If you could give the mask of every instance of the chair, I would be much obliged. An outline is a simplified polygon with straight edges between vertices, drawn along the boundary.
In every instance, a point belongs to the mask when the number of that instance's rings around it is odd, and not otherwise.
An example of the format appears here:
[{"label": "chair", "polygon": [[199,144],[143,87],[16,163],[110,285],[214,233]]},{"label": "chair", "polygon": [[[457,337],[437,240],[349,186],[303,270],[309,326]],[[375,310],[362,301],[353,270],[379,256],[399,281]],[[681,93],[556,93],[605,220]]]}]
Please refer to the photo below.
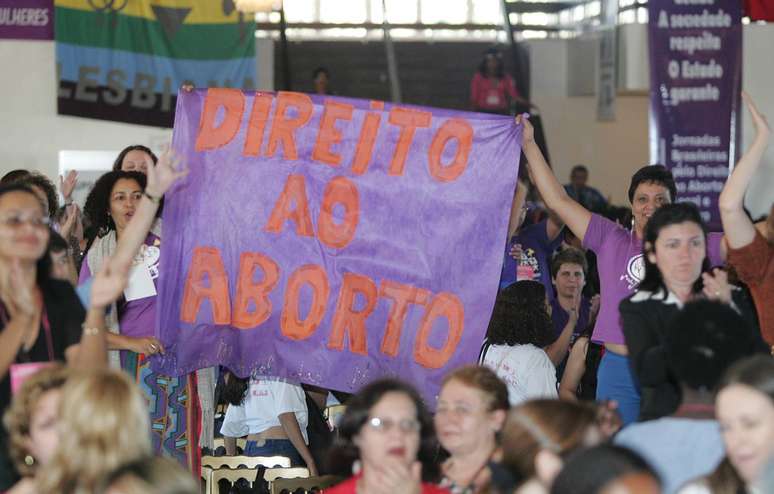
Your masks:
[{"label": "chair", "polygon": [[203,456],[201,460],[203,467],[208,467],[213,469],[217,469],[225,467],[232,469],[246,468],[250,469],[254,469],[259,466],[263,466],[267,468],[285,468],[290,467],[291,463],[289,457],[279,456],[257,456],[253,457],[249,456]]},{"label": "chair", "polygon": [[243,470],[254,470],[261,466],[268,468],[283,467],[290,467],[290,458],[282,456],[259,457],[239,456],[222,456],[218,457],[210,456],[203,456],[201,460],[202,464],[201,472],[201,476],[205,481],[205,494],[217,493],[217,482],[213,481],[214,472],[224,469]]},{"label": "chair", "polygon": [[[213,443],[213,451],[217,450],[219,447],[223,447],[225,450],[225,442],[223,437],[219,437],[214,439]],[[237,448],[244,451],[246,444],[246,438],[237,438]]]},{"label": "chair", "polygon": [[254,469],[232,469],[224,468],[222,469],[214,470],[212,473],[210,489],[206,492],[208,494],[212,493],[217,494],[219,482],[221,480],[227,480],[232,484],[243,478],[248,481],[251,489],[257,478],[258,471]]},{"label": "chair", "polygon": [[343,478],[333,475],[326,475],[304,478],[279,478],[273,481],[271,485],[271,494],[281,494],[285,493],[294,494],[300,489],[303,489],[304,494],[308,494],[314,492],[318,492],[322,490],[333,486],[340,482]]},{"label": "chair", "polygon": [[308,468],[294,467],[292,468],[269,468],[265,470],[263,477],[264,480],[268,483],[269,491],[273,493],[273,483],[278,479],[287,479],[310,478],[310,473]]}]

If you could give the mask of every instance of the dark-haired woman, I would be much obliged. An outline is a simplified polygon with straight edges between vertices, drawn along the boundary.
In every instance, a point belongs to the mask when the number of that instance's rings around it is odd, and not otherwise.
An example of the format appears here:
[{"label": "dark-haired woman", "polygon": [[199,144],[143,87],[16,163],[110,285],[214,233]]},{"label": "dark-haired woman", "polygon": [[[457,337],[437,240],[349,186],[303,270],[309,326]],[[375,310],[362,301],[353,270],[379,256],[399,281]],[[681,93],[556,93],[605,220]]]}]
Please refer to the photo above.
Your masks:
[{"label": "dark-haired woman", "polygon": [[717,268],[711,273],[706,251],[706,228],[696,207],[688,202],[665,205],[655,212],[645,228],[643,252],[645,267],[644,278],[635,294],[621,302],[620,309],[631,368],[640,385],[641,393],[640,420],[658,418],[673,413],[680,403],[679,384],[667,370],[663,349],[664,334],[671,320],[688,301],[704,298],[729,304],[738,309],[753,327],[754,317],[742,291],[730,285],[725,272]]},{"label": "dark-haired woman", "polygon": [[390,494],[394,493],[425,494],[440,494],[449,492],[432,484],[438,480],[438,467],[434,461],[437,451],[437,444],[432,419],[417,392],[409,385],[396,380],[384,379],[372,383],[364,387],[347,402],[347,407],[339,425],[339,436],[329,456],[333,473],[345,476],[355,474],[339,485],[325,491],[329,494]]},{"label": "dark-haired woman", "polygon": [[[606,349],[599,366],[597,382],[597,400],[614,400],[625,424],[635,421],[640,411],[640,396],[629,366],[626,347],[618,307],[622,300],[633,293],[642,279],[644,268],[642,242],[645,228],[650,218],[659,207],[675,201],[677,192],[673,176],[665,167],[658,165],[642,167],[632,177],[628,191],[633,217],[631,230],[588,210],[570,198],[547,164],[534,139],[534,132],[528,120],[521,115],[516,118],[516,124],[523,124],[523,151],[527,158],[529,170],[535,184],[549,209],[555,211],[577,238],[581,240],[584,248],[592,250],[597,256],[601,292],[600,307],[593,333],[593,340],[603,342]],[[707,253],[712,265],[722,264],[721,234],[710,234],[707,238]]]},{"label": "dark-haired woman", "polygon": [[132,145],[123,149],[117,157],[113,165],[112,171],[136,171],[145,174],[150,163],[154,165],[158,163],[158,158],[148,147],[141,145]]},{"label": "dark-haired woman", "polygon": [[553,342],[553,327],[549,312],[544,286],[537,281],[523,280],[507,287],[498,294],[484,345],[481,351],[480,363],[492,369],[507,384],[510,404],[514,406],[530,399],[539,398],[557,398],[557,394],[555,366],[544,349]]},{"label": "dark-haired woman", "polygon": [[771,470],[774,459],[774,359],[766,355],[760,355],[742,360],[730,367],[719,384],[715,402],[716,417],[720,424],[726,451],[726,457],[712,474],[690,483],[680,490],[678,494],[767,494],[772,492]]},{"label": "dark-haired woman", "polygon": [[[10,405],[12,385],[37,367],[56,361],[65,361],[84,367],[101,367],[105,361],[104,309],[110,302],[110,296],[117,296],[121,288],[111,291],[107,289],[113,280],[106,271],[100,271],[95,280],[90,311],[84,311],[72,286],[67,282],[50,278],[51,260],[47,252],[50,231],[48,215],[37,195],[29,187],[19,184],[0,186],[0,414]],[[12,470],[8,462],[4,428],[0,433],[0,490],[7,490],[13,480]]]},{"label": "dark-haired woman", "polygon": [[314,477],[317,473],[317,469],[308,446],[309,441],[307,432],[308,412],[304,391],[301,386],[275,377],[239,378],[228,372],[224,396],[229,405],[220,431],[225,439],[226,451],[228,455],[236,455],[236,438],[247,436],[244,454],[248,456],[284,456],[290,458],[292,466],[306,466]]},{"label": "dark-haired woman", "polygon": [[471,104],[474,111],[504,114],[509,114],[512,103],[519,102],[530,106],[519,94],[512,78],[505,72],[501,53],[495,49],[489,49],[485,54],[471,82]]},{"label": "dark-haired woman", "polygon": [[99,232],[87,253],[81,269],[80,282],[84,284],[116,251],[116,247],[130,227],[130,219],[146,221],[144,241],[138,241],[139,250],[133,250],[130,254],[133,258],[129,285],[123,295],[108,313],[107,324],[109,331],[108,340],[111,367],[124,369],[138,384],[148,400],[151,417],[153,448],[156,453],[170,456],[195,473],[199,471],[199,419],[200,410],[195,374],[178,377],[157,375],[150,368],[150,356],[165,352],[162,343],[155,337],[156,285],[158,276],[161,239],[160,221],[150,225],[156,215],[163,194],[184,172],[175,171],[175,164],[171,155],[164,155],[157,165],[149,164],[146,175],[136,171],[112,171],[102,176],[95,184],[87,199],[84,212]]}]

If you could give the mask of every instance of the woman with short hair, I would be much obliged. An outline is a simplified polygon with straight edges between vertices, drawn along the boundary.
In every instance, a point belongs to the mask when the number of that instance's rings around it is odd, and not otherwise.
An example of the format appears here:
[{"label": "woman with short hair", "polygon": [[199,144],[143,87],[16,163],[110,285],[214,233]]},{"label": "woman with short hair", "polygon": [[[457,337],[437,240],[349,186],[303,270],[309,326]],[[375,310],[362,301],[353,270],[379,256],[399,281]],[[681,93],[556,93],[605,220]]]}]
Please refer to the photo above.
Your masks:
[{"label": "woman with short hair", "polygon": [[434,420],[440,444],[451,455],[442,465],[443,478],[440,485],[449,489],[452,494],[472,494],[483,492],[491,477],[491,473],[488,468],[488,463],[500,456],[499,438],[509,406],[507,387],[491,369],[481,366],[467,365],[445,375],[438,398]]}]

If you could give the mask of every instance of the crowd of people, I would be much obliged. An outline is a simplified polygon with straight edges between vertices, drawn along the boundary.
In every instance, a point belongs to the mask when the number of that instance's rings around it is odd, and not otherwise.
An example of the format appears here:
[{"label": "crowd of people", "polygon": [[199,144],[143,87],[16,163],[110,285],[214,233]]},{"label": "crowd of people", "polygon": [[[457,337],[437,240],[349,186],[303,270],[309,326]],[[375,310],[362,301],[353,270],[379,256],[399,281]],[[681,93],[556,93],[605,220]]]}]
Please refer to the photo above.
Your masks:
[{"label": "crowd of people", "polygon": [[[214,436],[224,436],[226,455],[286,456],[292,464],[341,478],[331,493],[709,493],[774,493],[774,206],[767,219],[754,223],[743,208],[744,195],[772,135],[766,119],[745,95],[756,133],[754,140],[728,178],[719,200],[723,232],[710,232],[695,206],[679,201],[672,173],[661,165],[644,166],[633,175],[628,192],[630,211],[625,216],[588,183],[588,168],[576,165],[566,186],[558,181],[535,141],[532,123],[520,114],[526,169],[514,192],[499,288],[478,361],[447,373],[435,402],[424,402],[412,383],[391,379],[377,379],[350,396],[273,376],[237,376],[225,369],[207,368],[180,377],[154,373],[149,361],[166,350],[155,334],[159,261],[164,238],[160,217],[164,194],[188,173],[171,150],[158,157],[146,146],[130,145],[118,155],[112,170],[96,180],[82,211],[71,201],[78,174],[60,177],[59,189],[43,175],[23,169],[5,174],[0,185],[0,396],[4,427],[0,429],[0,490],[12,493],[118,494],[198,492],[201,452],[212,448]],[[495,54],[488,54],[472,86],[477,109],[495,111],[519,96]],[[342,402],[347,409],[332,431],[321,415],[327,405]],[[327,70],[315,71],[322,92],[327,92]],[[219,401],[228,405],[221,422],[214,419]],[[239,452],[236,438],[248,440]]]}]

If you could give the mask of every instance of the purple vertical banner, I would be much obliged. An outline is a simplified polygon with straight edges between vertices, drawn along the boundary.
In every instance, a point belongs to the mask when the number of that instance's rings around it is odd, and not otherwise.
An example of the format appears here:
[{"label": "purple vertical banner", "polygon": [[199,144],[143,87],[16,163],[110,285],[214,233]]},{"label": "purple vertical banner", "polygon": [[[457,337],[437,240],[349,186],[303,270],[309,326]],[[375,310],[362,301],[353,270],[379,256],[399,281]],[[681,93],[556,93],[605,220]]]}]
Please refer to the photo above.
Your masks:
[{"label": "purple vertical banner", "polygon": [[52,40],[54,23],[53,12],[53,0],[0,0],[0,39],[21,39]]},{"label": "purple vertical banner", "polygon": [[670,168],[676,179],[679,200],[694,203],[700,208],[703,218],[712,229],[720,229],[718,197],[730,170],[736,161],[739,136],[739,115],[742,68],[742,47],[741,2],[737,0],[649,0],[649,51],[651,91],[650,130],[651,161],[661,163]]}]

